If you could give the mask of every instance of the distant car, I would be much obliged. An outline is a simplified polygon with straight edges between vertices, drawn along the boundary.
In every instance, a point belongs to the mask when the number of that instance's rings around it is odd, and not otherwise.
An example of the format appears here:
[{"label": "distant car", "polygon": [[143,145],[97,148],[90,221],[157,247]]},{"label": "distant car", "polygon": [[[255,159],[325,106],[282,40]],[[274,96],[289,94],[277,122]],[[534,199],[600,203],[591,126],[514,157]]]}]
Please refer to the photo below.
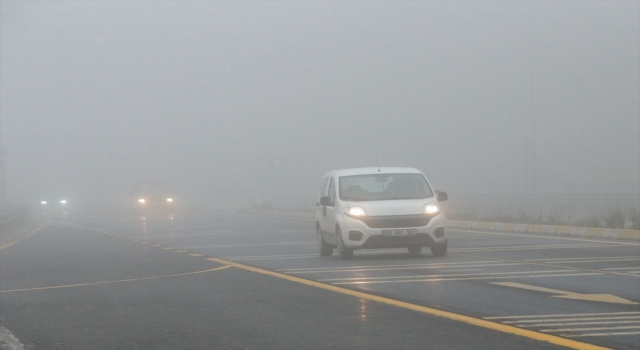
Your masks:
[{"label": "distant car", "polygon": [[447,192],[435,192],[424,174],[419,169],[387,167],[385,168],[361,168],[330,171],[323,176],[319,190],[316,206],[316,229],[320,256],[331,256],[335,247],[341,259],[350,259],[355,249],[391,248],[406,247],[411,254],[418,254],[423,247],[429,246],[434,256],[443,256],[447,253],[446,217],[441,211],[438,203],[447,200]]},{"label": "distant car", "polygon": [[137,214],[164,213],[173,213],[178,203],[178,198],[175,197],[173,192],[168,185],[161,181],[145,179],[147,180],[141,180],[135,183],[130,194],[130,203],[132,207]]},{"label": "distant car", "polygon": [[136,211],[143,213],[148,212],[173,212],[175,208],[176,202],[173,196],[164,194],[148,194],[144,194],[132,195],[132,204]]},{"label": "distant car", "polygon": [[72,204],[70,200],[65,197],[55,197],[51,198],[44,198],[39,201],[39,212],[47,217],[60,218],[66,218],[69,214],[70,209]]}]

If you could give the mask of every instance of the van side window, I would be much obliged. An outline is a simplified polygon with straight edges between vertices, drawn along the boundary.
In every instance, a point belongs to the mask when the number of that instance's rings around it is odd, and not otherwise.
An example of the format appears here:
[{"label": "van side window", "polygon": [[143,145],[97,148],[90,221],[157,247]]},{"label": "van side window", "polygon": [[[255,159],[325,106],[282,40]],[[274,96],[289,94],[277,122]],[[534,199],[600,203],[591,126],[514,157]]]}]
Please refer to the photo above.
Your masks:
[{"label": "van side window", "polygon": [[331,178],[329,188],[328,197],[329,195],[331,205],[335,204],[335,200],[336,194],[335,184],[333,178]]},{"label": "van side window", "polygon": [[327,192],[327,187],[329,178],[328,177],[324,177],[321,181],[320,187],[319,190],[319,197],[325,196]]}]

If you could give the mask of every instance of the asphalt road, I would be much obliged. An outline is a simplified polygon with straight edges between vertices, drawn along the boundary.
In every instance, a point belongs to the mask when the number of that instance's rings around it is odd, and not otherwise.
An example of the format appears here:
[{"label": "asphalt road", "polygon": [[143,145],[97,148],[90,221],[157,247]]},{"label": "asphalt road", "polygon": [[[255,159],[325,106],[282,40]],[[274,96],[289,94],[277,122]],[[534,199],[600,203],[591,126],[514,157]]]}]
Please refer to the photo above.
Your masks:
[{"label": "asphalt road", "polygon": [[248,215],[203,213],[186,215],[151,215],[85,219],[53,223],[0,251],[0,321],[29,349],[426,349],[530,349],[592,348],[640,349],[640,244],[631,242],[488,232],[449,231],[449,255],[435,259],[427,249],[415,257],[400,249],[356,251],[353,260],[317,256],[313,221]]}]

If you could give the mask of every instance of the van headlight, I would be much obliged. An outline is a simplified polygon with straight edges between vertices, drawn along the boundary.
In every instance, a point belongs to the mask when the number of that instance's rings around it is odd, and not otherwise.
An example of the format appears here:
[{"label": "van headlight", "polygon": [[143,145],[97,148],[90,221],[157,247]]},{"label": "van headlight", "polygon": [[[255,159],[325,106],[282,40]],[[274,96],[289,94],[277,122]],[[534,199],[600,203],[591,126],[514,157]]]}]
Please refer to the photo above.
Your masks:
[{"label": "van headlight", "polygon": [[434,203],[429,203],[425,205],[424,209],[424,213],[427,214],[434,214],[439,212],[440,210],[439,205],[438,207],[437,203],[433,202]]},{"label": "van headlight", "polygon": [[366,213],[363,207],[348,205],[345,208],[345,214],[349,216],[359,217],[364,216],[366,216]]}]

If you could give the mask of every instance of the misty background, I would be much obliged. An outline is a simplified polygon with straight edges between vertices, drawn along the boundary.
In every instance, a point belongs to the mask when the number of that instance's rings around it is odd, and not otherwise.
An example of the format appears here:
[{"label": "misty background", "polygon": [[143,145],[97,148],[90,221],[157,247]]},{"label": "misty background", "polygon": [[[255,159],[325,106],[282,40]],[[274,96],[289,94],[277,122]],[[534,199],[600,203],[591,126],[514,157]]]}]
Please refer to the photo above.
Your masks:
[{"label": "misty background", "polygon": [[312,208],[321,177],[327,170],[376,165],[376,153],[381,166],[407,166],[422,169],[436,188],[459,194],[498,193],[615,193],[640,200],[640,1],[285,2],[7,1],[0,1],[0,145],[5,152],[4,169],[7,201],[27,204],[52,195],[76,198],[125,198],[137,183],[148,181],[163,183],[180,198],[216,208],[264,206]]}]

